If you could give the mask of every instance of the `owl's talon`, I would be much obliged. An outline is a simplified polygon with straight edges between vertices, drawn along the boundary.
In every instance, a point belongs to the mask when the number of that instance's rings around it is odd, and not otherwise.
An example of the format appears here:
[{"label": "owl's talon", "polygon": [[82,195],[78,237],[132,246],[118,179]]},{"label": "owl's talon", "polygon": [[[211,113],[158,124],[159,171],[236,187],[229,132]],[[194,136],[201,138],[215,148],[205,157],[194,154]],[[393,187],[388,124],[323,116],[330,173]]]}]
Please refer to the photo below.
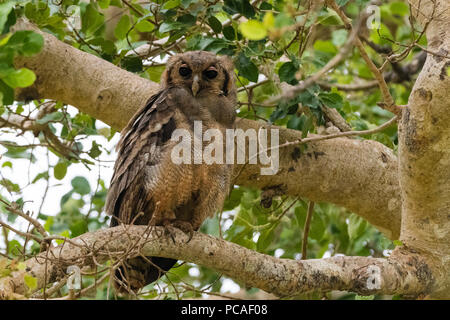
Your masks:
[{"label": "owl's talon", "polygon": [[182,231],[190,237],[186,243],[189,243],[193,237],[194,231],[191,223],[187,221],[180,220],[176,220],[174,221],[165,223],[164,225],[166,229],[170,234],[175,243],[175,241],[174,237],[175,231],[173,228],[176,228]]},{"label": "owl's talon", "polygon": [[170,235],[171,238],[174,243],[176,243],[175,236],[175,232],[176,232],[173,228],[172,226],[166,226],[165,229],[165,235]]},{"label": "owl's talon", "polygon": [[175,239],[175,235],[176,231],[174,230],[174,226],[172,226],[172,222],[170,220],[166,220],[164,221],[163,222],[164,229],[164,233],[167,237],[169,234],[172,239],[174,243],[176,243]]}]

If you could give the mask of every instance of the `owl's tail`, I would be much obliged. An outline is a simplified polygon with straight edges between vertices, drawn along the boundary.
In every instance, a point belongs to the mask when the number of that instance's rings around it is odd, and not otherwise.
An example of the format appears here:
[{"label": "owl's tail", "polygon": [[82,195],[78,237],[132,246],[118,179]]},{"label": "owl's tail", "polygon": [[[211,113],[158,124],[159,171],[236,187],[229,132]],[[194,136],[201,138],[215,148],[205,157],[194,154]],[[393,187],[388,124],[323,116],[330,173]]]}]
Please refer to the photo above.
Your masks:
[{"label": "owl's tail", "polygon": [[[126,294],[131,291],[135,292],[147,285],[159,279],[176,264],[177,260],[168,258],[156,257],[136,257],[125,261],[115,272],[115,278],[114,285],[117,292]],[[118,226],[119,224],[117,219],[111,219],[110,227]]]},{"label": "owl's tail", "polygon": [[118,268],[115,273],[116,281],[114,282],[116,289],[121,293],[127,293],[131,290],[134,292],[155,281],[161,277],[176,264],[177,260],[168,258],[154,257],[148,257],[145,259],[142,257],[137,257],[125,261],[124,265]]}]

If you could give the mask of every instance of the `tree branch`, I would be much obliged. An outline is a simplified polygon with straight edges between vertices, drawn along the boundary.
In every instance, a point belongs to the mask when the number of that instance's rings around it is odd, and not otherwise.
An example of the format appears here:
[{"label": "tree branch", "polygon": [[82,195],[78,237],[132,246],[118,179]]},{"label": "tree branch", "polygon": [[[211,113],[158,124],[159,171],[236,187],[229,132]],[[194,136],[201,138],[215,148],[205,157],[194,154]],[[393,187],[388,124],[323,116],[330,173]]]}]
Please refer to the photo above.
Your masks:
[{"label": "tree branch", "polygon": [[407,245],[414,248],[429,261],[440,288],[433,293],[433,297],[449,299],[450,295],[450,265],[449,261],[450,253],[450,148],[450,79],[448,71],[450,66],[450,59],[448,55],[450,51],[450,2],[409,0],[413,9],[412,14],[418,18],[422,25],[429,23],[426,33],[430,52],[439,52],[445,56],[437,56],[429,53],[422,71],[416,81],[408,101],[408,106],[399,122],[399,178],[402,189],[403,208],[402,215],[402,229],[401,240]]},{"label": "tree branch", "polygon": [[[300,260],[278,259],[211,236],[195,232],[191,240],[181,230],[175,230],[175,243],[170,236],[165,236],[162,227],[156,227],[149,231],[146,226],[122,225],[117,227],[90,232],[70,240],[78,245],[66,243],[42,253],[26,261],[27,272],[38,279],[38,289],[43,287],[47,278],[48,285],[65,277],[68,265],[76,265],[80,267],[95,266],[94,262],[103,263],[108,260],[128,259],[139,255],[167,257],[200,264],[214,269],[248,286],[256,287],[281,297],[288,297],[314,291],[325,292],[332,290],[346,290],[366,295],[375,293],[417,295],[430,289],[433,279],[427,272],[427,267],[418,256],[405,250],[396,250],[389,259],[364,257],[337,257],[322,259]],[[24,282],[24,271],[16,271],[11,278],[0,278],[0,296],[7,297],[13,293],[24,294],[28,290]]]}]

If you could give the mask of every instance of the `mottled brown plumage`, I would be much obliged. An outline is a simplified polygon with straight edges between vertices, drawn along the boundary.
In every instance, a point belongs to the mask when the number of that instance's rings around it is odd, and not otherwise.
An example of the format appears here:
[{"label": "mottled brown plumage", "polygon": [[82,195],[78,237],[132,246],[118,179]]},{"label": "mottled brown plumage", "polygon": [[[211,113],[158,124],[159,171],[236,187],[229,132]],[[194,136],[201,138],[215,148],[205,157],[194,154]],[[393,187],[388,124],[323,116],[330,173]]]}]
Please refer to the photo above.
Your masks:
[{"label": "mottled brown plumage", "polygon": [[[204,220],[220,209],[229,190],[232,167],[226,164],[174,164],[171,159],[171,152],[177,141],[171,141],[172,132],[178,128],[187,129],[193,137],[194,120],[202,121],[203,133],[206,129],[214,128],[224,132],[227,127],[232,129],[235,117],[236,90],[234,83],[234,73],[232,64],[227,57],[220,57],[208,52],[200,51],[193,51],[171,57],[161,80],[161,90],[149,99],[148,103],[135,114],[123,131],[118,146],[118,156],[116,161],[106,204],[106,212],[112,215],[111,227],[121,224],[162,225],[169,229],[175,227],[179,228],[186,232],[199,229]],[[126,261],[116,274],[117,285],[123,291],[136,290],[156,280],[177,262],[173,259],[150,257],[146,259],[138,257]]]}]

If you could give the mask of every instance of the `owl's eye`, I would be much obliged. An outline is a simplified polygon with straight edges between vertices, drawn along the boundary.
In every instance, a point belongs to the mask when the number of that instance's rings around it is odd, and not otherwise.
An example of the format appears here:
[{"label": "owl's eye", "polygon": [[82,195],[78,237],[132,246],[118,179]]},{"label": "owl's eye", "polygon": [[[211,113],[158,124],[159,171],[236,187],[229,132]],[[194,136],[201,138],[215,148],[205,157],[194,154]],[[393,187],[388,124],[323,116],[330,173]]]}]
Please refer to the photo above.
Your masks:
[{"label": "owl's eye", "polygon": [[190,68],[183,66],[179,68],[179,74],[184,77],[187,77],[191,75],[192,71]]},{"label": "owl's eye", "polygon": [[215,79],[213,78],[217,77],[218,73],[216,69],[213,67],[208,68],[205,72],[204,70],[204,76],[209,79]]}]

